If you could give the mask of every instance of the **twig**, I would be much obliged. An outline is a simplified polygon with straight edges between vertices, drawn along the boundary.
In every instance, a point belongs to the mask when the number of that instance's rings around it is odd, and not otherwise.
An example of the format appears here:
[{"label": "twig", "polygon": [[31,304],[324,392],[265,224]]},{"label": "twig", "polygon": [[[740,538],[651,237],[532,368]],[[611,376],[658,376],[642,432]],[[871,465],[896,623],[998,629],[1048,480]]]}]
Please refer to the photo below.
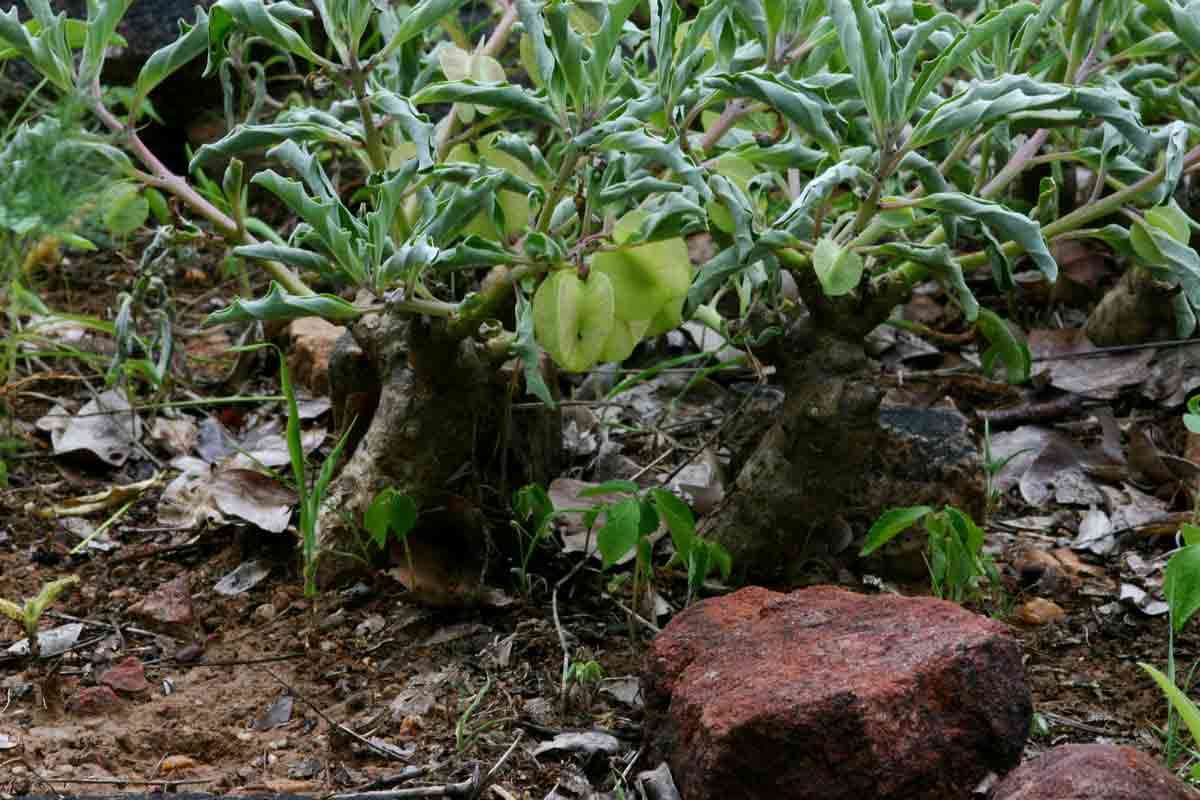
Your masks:
[{"label": "twig", "polygon": [[[366,746],[375,753],[395,759],[397,755],[377,745],[369,739],[330,718],[327,714],[291,686],[276,675],[270,669],[263,668],[264,672],[277,682],[287,689],[290,694],[310,708],[320,717],[330,725]],[[415,796],[437,796],[435,795],[411,795]]]},{"label": "twig", "polygon": [[205,778],[196,778],[165,780],[149,780],[114,778],[70,779],[51,779],[46,783],[75,784],[116,785],[143,786],[177,786],[193,784],[215,783],[220,780],[220,776],[213,776]]},{"label": "twig", "polygon": [[236,660],[214,661],[182,662],[174,659],[160,659],[156,661],[148,661],[144,663],[148,666],[153,664],[164,663],[174,667],[183,668],[228,667],[278,662],[306,657],[307,653],[299,652],[288,654],[259,658]]},{"label": "twig", "polygon": [[655,634],[661,633],[661,628],[655,624],[647,620],[628,607],[615,597],[611,597],[614,603],[633,618],[642,624]]},{"label": "twig", "polygon": [[[16,763],[20,763],[28,769],[33,776],[41,783],[45,785],[56,797],[61,798],[64,796],[55,789],[53,785],[45,778],[30,764],[23,758],[18,757],[2,763],[0,763],[0,766]],[[66,781],[57,781],[61,783]]]},{"label": "twig", "polygon": [[116,625],[111,623],[83,618],[78,617],[63,613],[52,611],[47,611],[46,615],[54,618],[96,627],[126,632],[141,636],[154,637],[161,637],[173,640],[174,638],[147,630],[129,626],[124,626],[120,628]]}]

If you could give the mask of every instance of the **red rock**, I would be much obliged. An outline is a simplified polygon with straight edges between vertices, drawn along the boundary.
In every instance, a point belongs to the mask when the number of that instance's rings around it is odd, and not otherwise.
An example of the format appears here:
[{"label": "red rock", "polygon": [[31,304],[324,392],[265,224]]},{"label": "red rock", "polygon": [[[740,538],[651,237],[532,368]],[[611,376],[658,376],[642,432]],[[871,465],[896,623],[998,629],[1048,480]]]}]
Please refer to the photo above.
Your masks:
[{"label": "red rock", "polygon": [[826,586],[782,594],[754,587],[696,604],[678,615],[654,641],[643,678],[649,750],[647,762],[668,761],[684,798],[695,800],[739,799],[924,800],[965,797],[990,770],[1003,773],[1018,763],[1033,712],[1018,645],[1005,626],[945,601],[889,595],[865,596]]},{"label": "red rock", "polygon": [[117,691],[128,693],[140,693],[150,689],[150,685],[145,677],[143,664],[135,657],[129,656],[116,664],[104,673],[99,679],[101,683]]},{"label": "red rock", "polygon": [[111,688],[107,686],[96,686],[79,689],[68,701],[68,708],[71,712],[85,716],[103,715],[120,709],[123,703]]},{"label": "red rock", "polygon": [[187,574],[178,577],[164,584],[130,608],[130,613],[149,621],[167,625],[188,625],[193,622],[194,616]]},{"label": "red rock", "polygon": [[1001,781],[994,789],[992,800],[1148,800],[1195,800],[1197,795],[1154,758],[1133,748],[1106,744],[1070,744],[1057,747],[1020,766]]},{"label": "red rock", "polygon": [[289,359],[289,364],[297,381],[307,387],[315,394],[323,395],[329,393],[329,362],[337,341],[346,328],[334,325],[320,318],[308,317],[293,321],[289,327],[292,349]]}]

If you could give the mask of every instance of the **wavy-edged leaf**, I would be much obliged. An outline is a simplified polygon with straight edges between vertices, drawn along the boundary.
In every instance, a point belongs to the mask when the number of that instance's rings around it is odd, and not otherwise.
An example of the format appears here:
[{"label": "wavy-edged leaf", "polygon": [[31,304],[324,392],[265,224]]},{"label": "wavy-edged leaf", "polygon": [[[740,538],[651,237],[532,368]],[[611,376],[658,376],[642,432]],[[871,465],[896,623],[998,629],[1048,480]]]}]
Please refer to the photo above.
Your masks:
[{"label": "wavy-edged leaf", "polygon": [[214,161],[224,160],[247,151],[268,148],[283,142],[325,142],[354,147],[360,143],[356,130],[329,115],[319,121],[303,121],[250,125],[240,124],[218,141],[203,145],[193,157],[189,165],[189,171],[199,169]]},{"label": "wavy-edged leaf", "polygon": [[848,182],[863,186],[869,185],[875,179],[858,165],[849,161],[842,161],[828,168],[808,182],[805,187],[788,208],[774,223],[772,227],[796,233],[807,223],[810,213],[819,205],[828,200],[834,189],[840,184]]},{"label": "wavy-edged leaf", "polygon": [[703,171],[682,152],[678,140],[666,141],[641,130],[631,130],[610,135],[599,144],[601,148],[611,150],[642,155],[659,164],[670,169],[681,178],[706,201],[712,197],[704,177]]},{"label": "wavy-edged leaf", "polygon": [[819,91],[789,78],[784,74],[776,75],[763,73],[743,72],[734,74],[721,74],[705,78],[705,86],[715,90],[727,97],[748,97],[770,105],[819,143],[829,153],[836,155],[840,147],[840,142],[826,118],[831,115],[836,116],[836,112]]},{"label": "wavy-edged leaf", "polygon": [[533,118],[556,127],[559,120],[547,101],[532,94],[523,88],[512,84],[488,84],[467,80],[442,82],[428,85],[412,96],[411,102],[418,106],[433,103],[452,103],[459,102],[505,109],[519,115]]},{"label": "wavy-edged leaf", "polygon": [[899,116],[896,112],[901,107],[908,94],[907,76],[897,76],[896,46],[886,19],[878,9],[869,5],[866,0],[829,0],[829,12],[837,28],[843,54],[853,74],[875,130],[877,143],[882,145]]},{"label": "wavy-edged leaf", "polygon": [[[1038,11],[1038,6],[1030,2],[1017,2],[989,12],[959,33],[952,45],[939,56],[926,63],[906,99],[904,110],[904,119],[910,117],[924,98],[936,89],[949,74],[960,66],[982,45],[992,40],[998,35],[1006,33],[1013,27]],[[911,68],[912,61],[905,61]]]},{"label": "wavy-edged leaf", "polygon": [[359,318],[363,312],[352,304],[335,295],[329,294],[306,295],[302,296],[290,294],[273,280],[267,294],[259,299],[252,300],[236,299],[230,307],[209,315],[204,322],[204,326],[253,321],[284,321],[314,316],[320,317],[336,324],[346,324]]},{"label": "wavy-edged leaf", "polygon": [[36,19],[28,25],[23,25],[19,20],[16,5],[5,11],[0,11],[0,42],[4,42],[32,65],[43,76],[59,89],[68,92],[73,90],[75,79],[75,64],[67,32],[67,18],[65,13],[51,15],[47,5],[41,15],[35,14]]},{"label": "wavy-edged leaf", "polygon": [[278,261],[301,270],[311,270],[320,273],[328,273],[331,269],[331,265],[328,259],[324,256],[306,249],[270,243],[259,243],[252,245],[239,246],[234,249],[234,254],[240,257],[251,259]]},{"label": "wavy-edged leaf", "polygon": [[369,101],[376,110],[390,117],[400,128],[408,139],[415,146],[417,161],[422,168],[430,166],[435,162],[434,140],[434,126],[426,115],[419,113],[409,99],[383,89],[376,88],[369,94]]},{"label": "wavy-edged leaf", "polygon": [[943,244],[933,246],[892,241],[871,249],[876,252],[899,257],[924,265],[935,278],[954,295],[968,321],[975,321],[979,312],[979,303],[965,281],[961,265],[955,260],[952,252],[948,246]]},{"label": "wavy-edged leaf", "polygon": [[548,407],[552,409],[556,408],[556,403],[544,376],[541,365],[541,350],[536,343],[535,334],[533,306],[526,298],[523,291],[517,288],[516,293],[516,336],[511,347],[512,352],[522,363],[527,391],[539,399]]},{"label": "wavy-edged leaf", "polygon": [[1050,282],[1057,280],[1058,269],[1057,263],[1051,255],[1037,223],[1029,218],[1002,205],[961,193],[948,192],[930,195],[916,201],[916,206],[960,215],[974,219],[1022,247]]},{"label": "wavy-edged leaf", "polygon": [[93,82],[99,79],[107,53],[118,24],[134,0],[92,0],[88,4],[88,15],[86,36],[78,74],[78,85],[85,90],[90,90]]},{"label": "wavy-edged leaf", "polygon": [[447,15],[454,12],[465,3],[465,0],[422,0],[405,13],[401,21],[384,48],[376,58],[380,60],[387,60],[403,45],[414,38],[423,34]]},{"label": "wavy-edged leaf", "polygon": [[302,36],[290,27],[290,23],[312,17],[312,13],[289,2],[275,2],[267,4],[261,0],[219,0],[209,10],[209,58],[205,76],[211,76],[228,57],[226,45],[228,38],[236,29],[260,37],[279,48],[312,63],[333,68],[333,64],[312,50]]}]

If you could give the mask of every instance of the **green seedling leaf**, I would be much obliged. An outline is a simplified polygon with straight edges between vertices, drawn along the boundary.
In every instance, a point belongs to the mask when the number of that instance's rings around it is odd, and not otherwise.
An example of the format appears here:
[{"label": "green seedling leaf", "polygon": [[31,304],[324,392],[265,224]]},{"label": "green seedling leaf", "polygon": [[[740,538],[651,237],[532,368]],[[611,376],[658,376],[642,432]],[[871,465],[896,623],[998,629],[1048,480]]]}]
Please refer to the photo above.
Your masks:
[{"label": "green seedling leaf", "polygon": [[614,293],[608,276],[600,272],[592,272],[585,283],[573,270],[558,270],[542,282],[534,296],[534,323],[537,339],[549,355],[564,369],[577,372],[585,370],[594,365],[600,357],[611,334],[615,320]]},{"label": "green seedling leaf", "polygon": [[364,515],[364,526],[378,547],[383,548],[390,537],[398,541],[404,540],[415,526],[418,514],[416,505],[412,498],[399,492],[391,486],[378,493]]},{"label": "green seedling leaf", "polygon": [[640,501],[633,497],[610,506],[605,510],[605,524],[597,533],[597,546],[602,556],[603,568],[607,569],[636,548],[639,539],[642,513]]},{"label": "green seedling leaf", "polygon": [[1171,623],[1176,633],[1180,632],[1196,611],[1200,609],[1200,545],[1190,544],[1171,555],[1164,572],[1163,592],[1170,610]]},{"label": "green seedling leaf", "polygon": [[205,321],[206,326],[236,322],[279,320],[290,320],[304,317],[317,316],[337,324],[344,324],[354,321],[362,315],[362,311],[336,295],[328,294],[306,295],[291,295],[276,282],[272,281],[267,295],[257,300],[235,300],[232,306],[210,315]]},{"label": "green seedling leaf", "polygon": [[812,264],[825,294],[830,297],[834,297],[848,294],[859,284],[864,268],[862,257],[847,248],[842,248],[831,238],[821,238],[812,254]]},{"label": "green seedling leaf", "polygon": [[1200,525],[1189,523],[1185,523],[1180,528],[1179,533],[1183,540],[1186,546],[1190,546],[1200,544]]},{"label": "green seedling leaf", "polygon": [[[689,564],[696,549],[704,550],[707,556],[706,548],[693,548],[698,542],[695,531],[695,521],[690,507],[670,491],[663,489],[652,489],[651,494],[658,514],[666,523],[672,539],[678,560],[682,563]],[[701,582],[707,574],[707,562],[700,577]]]},{"label": "green seedling leaf", "polygon": [[633,481],[615,479],[604,482],[598,485],[583,489],[578,492],[578,497],[592,497],[610,494],[636,494],[640,491],[640,487]]},{"label": "green seedling leaf", "polygon": [[594,254],[591,265],[592,271],[607,275],[612,285],[617,318],[628,321],[651,320],[672,303],[676,318],[681,313],[683,301],[691,282],[692,270],[686,243],[681,237]]},{"label": "green seedling leaf", "polygon": [[1195,742],[1200,743],[1200,708],[1177,687],[1168,677],[1154,667],[1144,662],[1139,662],[1139,666],[1149,674],[1158,685],[1170,703],[1183,720]]},{"label": "green seedling leaf", "polygon": [[867,556],[934,511],[929,505],[903,508],[891,509],[883,513],[871,527],[859,555]]}]

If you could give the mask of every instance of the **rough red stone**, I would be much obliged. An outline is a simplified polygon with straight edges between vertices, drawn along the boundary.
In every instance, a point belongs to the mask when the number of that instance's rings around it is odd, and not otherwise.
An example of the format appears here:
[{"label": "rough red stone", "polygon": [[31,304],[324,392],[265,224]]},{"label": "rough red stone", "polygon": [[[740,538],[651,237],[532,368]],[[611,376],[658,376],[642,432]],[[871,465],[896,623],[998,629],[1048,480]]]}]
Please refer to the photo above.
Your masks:
[{"label": "rough red stone", "polygon": [[68,701],[68,708],[71,712],[85,716],[103,715],[121,708],[123,703],[109,686],[93,686],[79,689]]},{"label": "rough red stone", "polygon": [[1018,767],[995,787],[991,800],[1148,800],[1194,800],[1198,796],[1154,758],[1133,748],[1103,744],[1071,744],[1057,747]]},{"label": "rough red stone", "polygon": [[1005,772],[1018,762],[1033,713],[1018,643],[1001,624],[944,601],[888,595],[863,596],[828,586],[783,594],[754,587],[697,604],[678,615],[654,641],[643,678],[650,762],[667,759],[685,800],[743,799],[926,800],[965,797],[989,771]]},{"label": "rough red stone", "polygon": [[187,625],[193,623],[194,615],[187,575],[183,574],[164,584],[130,608],[130,613],[146,620],[164,625]]},{"label": "rough red stone", "polygon": [[329,369],[330,359],[339,337],[346,331],[345,327],[334,325],[320,318],[310,317],[293,321],[289,327],[292,349],[289,358],[289,365],[297,381],[310,389],[314,394],[323,395],[329,393]]},{"label": "rough red stone", "polygon": [[138,693],[146,691],[151,687],[145,676],[143,664],[135,657],[130,656],[110,667],[99,679],[101,683],[117,691],[129,693]]}]

